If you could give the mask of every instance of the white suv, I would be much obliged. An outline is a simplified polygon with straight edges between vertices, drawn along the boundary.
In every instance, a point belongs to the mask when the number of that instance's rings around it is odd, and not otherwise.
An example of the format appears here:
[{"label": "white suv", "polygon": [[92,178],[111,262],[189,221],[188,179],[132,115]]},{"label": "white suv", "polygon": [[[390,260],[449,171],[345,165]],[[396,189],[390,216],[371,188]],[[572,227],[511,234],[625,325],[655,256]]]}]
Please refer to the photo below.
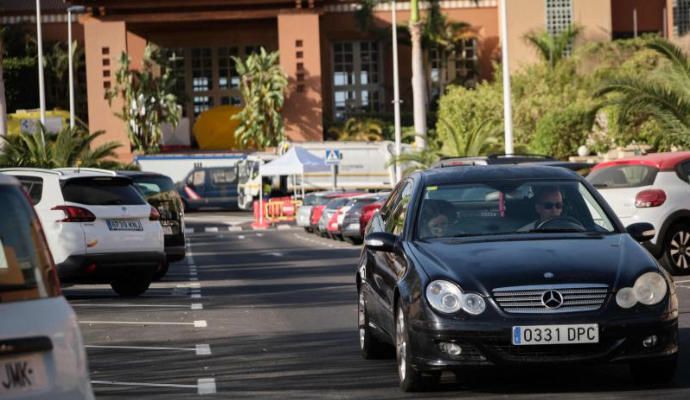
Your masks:
[{"label": "white suv", "polygon": [[0,399],[45,399],[66,400],[79,399],[88,400],[94,398],[90,382],[87,361],[82,338],[75,313],[61,293],[54,265],[38,220],[19,184],[14,178],[0,174],[0,264],[0,340]]},{"label": "white suv", "polygon": [[656,237],[645,245],[654,256],[660,259],[665,267],[675,273],[690,273],[690,152],[673,152],[671,153],[656,153],[643,156],[637,156],[598,164],[587,178],[599,191],[625,225],[640,222],[649,222],[656,228]]},{"label": "white suv", "polygon": [[164,246],[164,237],[157,210],[149,205],[132,185],[131,179],[111,171],[84,168],[78,169],[39,169],[17,168],[0,170],[17,178],[28,192],[43,225],[48,243],[58,268],[60,279],[64,282],[80,282],[109,283],[115,292],[122,296],[138,296],[147,290],[157,270],[163,267],[165,259]]}]

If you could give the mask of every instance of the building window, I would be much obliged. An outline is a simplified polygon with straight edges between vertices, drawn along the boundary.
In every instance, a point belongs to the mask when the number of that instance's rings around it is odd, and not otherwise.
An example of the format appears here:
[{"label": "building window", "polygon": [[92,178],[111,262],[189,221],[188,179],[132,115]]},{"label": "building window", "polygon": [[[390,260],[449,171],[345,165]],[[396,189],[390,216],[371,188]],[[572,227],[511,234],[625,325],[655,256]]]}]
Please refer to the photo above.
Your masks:
[{"label": "building window", "polygon": [[218,48],[218,58],[219,78],[218,85],[219,89],[239,88],[240,84],[240,78],[236,70],[236,64],[233,58],[239,56],[239,50],[235,47],[230,48]]},{"label": "building window", "polygon": [[[184,49],[180,48],[176,48],[172,49],[164,49],[168,65],[166,66],[171,69],[172,74],[175,80],[174,93],[173,93],[176,97],[179,104],[184,104],[186,97],[186,82]],[[183,107],[182,109],[183,117],[187,117],[187,110]]]},{"label": "building window", "polygon": [[565,30],[573,24],[572,16],[572,7],[571,0],[546,0],[546,25],[548,33],[555,35]]},{"label": "building window", "polygon": [[192,55],[191,59],[192,63],[192,86],[194,92],[203,92],[212,90],[212,52],[210,48],[197,48],[192,50]]},{"label": "building window", "polygon": [[363,41],[361,42],[342,42],[333,44],[333,54],[334,116],[336,120],[341,120],[352,114],[361,113],[378,112],[382,111],[383,97],[383,92],[381,74],[381,54],[379,42]]},{"label": "building window", "polygon": [[673,0],[673,19],[674,23],[673,30],[673,34],[676,38],[687,34],[690,30],[690,0]]},{"label": "building window", "polygon": [[451,52],[444,52],[437,48],[430,48],[428,54],[428,58],[431,87],[430,99],[436,100],[441,96],[446,85],[451,83],[469,86],[473,86],[477,78],[478,62],[478,43],[476,38],[468,38],[459,40],[456,45],[455,50]]}]

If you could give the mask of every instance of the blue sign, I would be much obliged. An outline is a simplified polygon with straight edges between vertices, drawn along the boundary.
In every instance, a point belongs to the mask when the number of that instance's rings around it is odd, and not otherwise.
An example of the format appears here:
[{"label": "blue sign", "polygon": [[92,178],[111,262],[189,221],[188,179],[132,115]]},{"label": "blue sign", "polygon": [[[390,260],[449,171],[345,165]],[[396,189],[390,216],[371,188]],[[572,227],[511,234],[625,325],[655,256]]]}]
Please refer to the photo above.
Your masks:
[{"label": "blue sign", "polygon": [[341,154],[340,150],[332,149],[326,149],[326,152],[325,163],[329,165],[339,165],[341,158]]}]

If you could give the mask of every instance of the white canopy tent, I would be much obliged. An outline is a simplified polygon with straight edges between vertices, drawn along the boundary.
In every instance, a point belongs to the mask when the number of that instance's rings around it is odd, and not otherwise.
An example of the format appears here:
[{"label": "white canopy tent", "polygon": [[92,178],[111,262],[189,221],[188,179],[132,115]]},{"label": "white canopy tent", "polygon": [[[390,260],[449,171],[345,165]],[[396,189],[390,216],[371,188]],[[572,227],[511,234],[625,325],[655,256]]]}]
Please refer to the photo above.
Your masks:
[{"label": "white canopy tent", "polygon": [[[301,175],[301,187],[302,196],[304,196],[304,175],[305,173],[330,171],[330,166],[326,164],[324,159],[313,154],[303,148],[298,146],[294,146],[286,153],[277,159],[259,167],[259,172],[260,180],[264,176],[280,176],[287,175],[292,176]],[[260,207],[260,223],[263,224],[263,207]],[[263,184],[260,184],[260,200],[263,199]]]}]

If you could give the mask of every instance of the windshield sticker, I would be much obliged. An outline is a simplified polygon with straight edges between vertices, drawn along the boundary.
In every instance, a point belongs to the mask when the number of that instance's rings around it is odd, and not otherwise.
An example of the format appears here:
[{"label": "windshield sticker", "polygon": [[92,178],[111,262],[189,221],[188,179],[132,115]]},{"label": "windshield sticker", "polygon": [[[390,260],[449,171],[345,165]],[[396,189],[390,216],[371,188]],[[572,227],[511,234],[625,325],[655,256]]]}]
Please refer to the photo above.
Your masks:
[{"label": "windshield sticker", "polygon": [[426,188],[429,193],[430,191],[434,191],[438,190],[438,186],[430,186]]},{"label": "windshield sticker", "polygon": [[2,240],[0,240],[0,270],[5,270],[9,269],[9,268],[5,254],[4,246],[2,242]]}]

